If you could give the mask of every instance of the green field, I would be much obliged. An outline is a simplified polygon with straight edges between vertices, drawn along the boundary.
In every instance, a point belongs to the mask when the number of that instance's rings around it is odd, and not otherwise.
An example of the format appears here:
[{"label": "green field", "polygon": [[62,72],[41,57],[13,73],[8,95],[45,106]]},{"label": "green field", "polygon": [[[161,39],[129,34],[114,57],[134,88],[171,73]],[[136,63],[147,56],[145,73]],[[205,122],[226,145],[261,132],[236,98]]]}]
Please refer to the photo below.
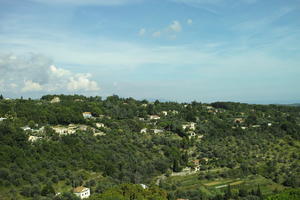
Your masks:
[{"label": "green field", "polygon": [[181,176],[177,176],[169,177],[162,182],[162,186],[166,189],[170,191],[176,191],[199,190],[206,191],[210,195],[214,195],[222,192],[226,189],[229,184],[234,191],[239,188],[243,188],[249,191],[256,189],[259,185],[263,194],[266,195],[272,194],[275,190],[280,191],[285,189],[285,187],[279,184],[275,183],[271,180],[265,178],[259,175],[253,175],[243,178],[238,178],[234,179],[228,178],[221,178],[210,180],[203,179],[199,179],[199,174],[192,174],[194,175]]}]

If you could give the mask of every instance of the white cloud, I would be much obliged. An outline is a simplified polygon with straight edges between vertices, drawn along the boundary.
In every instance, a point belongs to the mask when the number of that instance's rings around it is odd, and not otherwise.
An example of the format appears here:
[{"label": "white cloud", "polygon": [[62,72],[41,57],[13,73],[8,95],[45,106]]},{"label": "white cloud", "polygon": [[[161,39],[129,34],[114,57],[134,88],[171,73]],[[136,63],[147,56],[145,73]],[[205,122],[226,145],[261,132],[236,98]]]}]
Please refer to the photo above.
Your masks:
[{"label": "white cloud", "polygon": [[67,87],[69,91],[81,91],[79,90],[88,91],[99,91],[100,89],[97,83],[94,81],[89,80],[89,79],[91,75],[89,74],[78,74],[74,77],[70,77]]},{"label": "white cloud", "polygon": [[18,93],[39,92],[66,92],[65,87],[71,92],[94,92],[100,90],[98,83],[90,79],[91,75],[90,74],[76,73],[57,67],[53,65],[51,60],[46,57],[39,55],[33,54],[22,57],[10,54],[8,55],[0,55],[0,74],[2,75],[0,78],[1,90],[8,92]]},{"label": "white cloud", "polygon": [[14,83],[12,83],[8,86],[10,86],[10,88],[14,89],[18,87],[18,85]]},{"label": "white cloud", "polygon": [[192,25],[193,24],[193,20],[192,19],[188,19],[187,22],[188,25]]},{"label": "white cloud", "polygon": [[170,24],[170,25],[161,30],[160,30],[153,32],[152,36],[156,38],[161,37],[163,35],[167,37],[168,38],[172,39],[176,39],[177,36],[174,33],[174,32],[177,33],[182,31],[182,27],[179,21],[175,20]]},{"label": "white cloud", "polygon": [[43,90],[43,87],[38,83],[34,82],[31,80],[26,80],[24,84],[24,86],[21,90],[22,92],[26,92],[39,91]]},{"label": "white cloud", "polygon": [[61,77],[71,75],[70,71],[62,69],[63,68],[57,68],[56,66],[52,65],[50,66],[50,70],[53,74],[54,75],[57,77]]},{"label": "white cloud", "polygon": [[181,25],[179,21],[175,20],[176,21],[173,21],[171,25],[170,24],[169,29],[175,32],[180,32],[182,29]]},{"label": "white cloud", "polygon": [[144,36],[146,32],[146,29],[145,28],[141,28],[139,31],[139,35],[142,36]]},{"label": "white cloud", "polygon": [[161,35],[161,31],[157,31],[153,33],[152,36],[155,37],[160,37]]}]

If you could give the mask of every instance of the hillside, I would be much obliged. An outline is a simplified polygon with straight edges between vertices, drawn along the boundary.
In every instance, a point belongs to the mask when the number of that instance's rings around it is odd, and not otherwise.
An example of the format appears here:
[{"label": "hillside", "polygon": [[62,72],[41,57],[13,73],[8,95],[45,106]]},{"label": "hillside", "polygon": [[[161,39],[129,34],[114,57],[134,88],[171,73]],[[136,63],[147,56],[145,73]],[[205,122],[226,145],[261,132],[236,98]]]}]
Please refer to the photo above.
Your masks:
[{"label": "hillside", "polygon": [[[256,105],[227,102],[218,102],[207,104],[197,102],[187,103],[138,101],[132,98],[120,98],[116,95],[108,97],[104,100],[100,97],[88,97],[77,95],[47,95],[38,100],[22,99],[0,100],[0,199],[76,199],[71,190],[80,185],[91,189],[91,199],[167,199],[171,200],[180,198],[191,199],[275,199],[281,191],[285,196],[291,188],[300,189],[300,107],[273,105]],[[144,184],[148,187],[144,190],[140,184]]]}]

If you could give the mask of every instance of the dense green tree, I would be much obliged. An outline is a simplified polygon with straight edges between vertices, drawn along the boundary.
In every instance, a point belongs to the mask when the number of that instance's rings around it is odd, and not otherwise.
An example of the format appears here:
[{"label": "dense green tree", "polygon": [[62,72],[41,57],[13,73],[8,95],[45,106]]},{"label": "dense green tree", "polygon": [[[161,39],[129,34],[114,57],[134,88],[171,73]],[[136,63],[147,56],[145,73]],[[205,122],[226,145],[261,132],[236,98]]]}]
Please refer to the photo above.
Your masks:
[{"label": "dense green tree", "polygon": [[52,185],[50,184],[48,184],[44,186],[41,191],[41,195],[45,196],[54,195],[55,195],[55,191]]},{"label": "dense green tree", "polygon": [[[55,185],[65,183],[66,187],[85,185],[91,187],[93,191],[104,192],[123,182],[140,183],[149,183],[156,177],[172,170],[178,172],[193,160],[197,159],[201,160],[200,167],[206,173],[200,175],[202,180],[206,178],[210,180],[221,178],[241,178],[253,175],[259,175],[288,187],[299,187],[299,141],[300,107],[269,105],[254,105],[226,102],[217,102],[210,105],[195,102],[182,104],[171,102],[158,102],[138,101],[131,98],[122,98],[115,95],[104,100],[98,97],[86,97],[78,95],[47,95],[38,100],[15,99],[7,101],[0,101],[0,116],[8,119],[0,122],[0,188],[12,189],[16,187],[16,192],[30,198],[38,199],[41,193],[54,193],[45,189],[48,182]],[[51,127],[55,125],[68,125],[71,123],[89,126],[87,131],[82,130],[70,135],[63,136],[56,133]],[[105,187],[97,182],[93,184],[83,172],[101,174],[113,180]],[[183,124],[192,121],[197,123],[195,132],[201,139],[197,137],[188,140],[187,131],[182,129]],[[180,193],[190,199],[202,199],[204,195],[198,191],[188,190]],[[260,196],[255,189],[251,188],[254,192],[242,194],[244,199],[256,199]],[[29,135],[36,135],[43,138],[35,142],[28,142]],[[161,120],[148,120],[148,114],[154,114],[161,115]],[[83,119],[82,112],[91,112],[95,118],[89,119]],[[94,137],[92,127],[107,135]],[[25,132],[20,128],[28,125],[37,130]],[[171,190],[174,195],[178,187],[174,185],[170,185],[165,188]],[[150,133],[150,129],[163,129],[163,133],[156,134]],[[233,123],[235,118],[243,118],[246,122],[239,124]],[[149,133],[139,134],[140,130],[146,126]],[[55,103],[49,102],[55,97],[59,97],[61,102]],[[96,123],[105,123],[105,128],[96,128]],[[37,129],[44,126],[44,133],[39,133]],[[220,167],[223,171],[219,173],[212,172]],[[162,117],[162,111],[167,111],[167,115]],[[44,196],[45,199],[53,198]],[[138,118],[143,116],[144,120]]]}]

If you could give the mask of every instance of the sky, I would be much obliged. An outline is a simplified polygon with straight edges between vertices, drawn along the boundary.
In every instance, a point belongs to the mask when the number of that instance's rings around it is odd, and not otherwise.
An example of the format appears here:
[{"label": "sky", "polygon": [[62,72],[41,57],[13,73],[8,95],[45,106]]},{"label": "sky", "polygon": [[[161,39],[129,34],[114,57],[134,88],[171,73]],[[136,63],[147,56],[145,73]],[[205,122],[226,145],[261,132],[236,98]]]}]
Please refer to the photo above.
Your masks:
[{"label": "sky", "polygon": [[156,99],[181,102],[197,101],[202,102],[229,101],[264,104],[275,103],[300,103],[300,0],[128,0],[0,0],[0,93],[9,98],[29,97],[38,98],[46,94],[82,94],[88,96],[107,96],[116,94],[122,97],[132,97],[138,99]]}]

